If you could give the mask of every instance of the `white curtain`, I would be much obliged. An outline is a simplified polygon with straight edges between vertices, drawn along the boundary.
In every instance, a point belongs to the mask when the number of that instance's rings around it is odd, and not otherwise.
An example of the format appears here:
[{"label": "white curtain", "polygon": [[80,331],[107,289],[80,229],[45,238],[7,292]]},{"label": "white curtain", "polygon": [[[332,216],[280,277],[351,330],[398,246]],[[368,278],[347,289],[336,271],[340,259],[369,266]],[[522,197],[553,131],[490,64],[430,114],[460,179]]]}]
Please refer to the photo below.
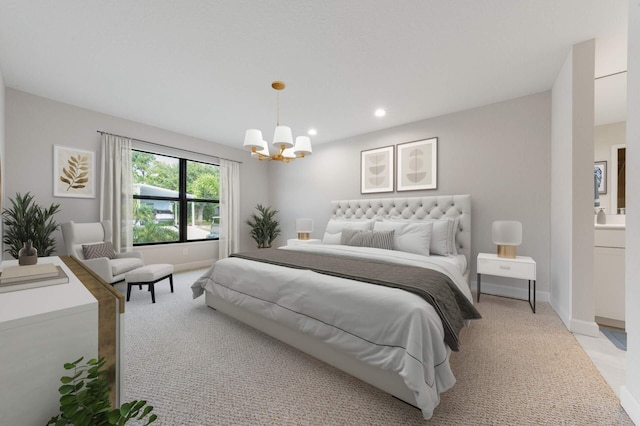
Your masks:
[{"label": "white curtain", "polygon": [[132,192],[133,194],[132,177],[131,152],[132,143],[130,139],[102,133],[102,155],[100,203],[100,220],[111,220],[113,230],[112,241],[114,248],[117,252],[126,252],[132,250],[133,243]]},{"label": "white curtain", "polygon": [[239,252],[239,163],[232,161],[221,159],[220,162],[220,226],[219,249],[219,259],[227,258],[230,254]]}]

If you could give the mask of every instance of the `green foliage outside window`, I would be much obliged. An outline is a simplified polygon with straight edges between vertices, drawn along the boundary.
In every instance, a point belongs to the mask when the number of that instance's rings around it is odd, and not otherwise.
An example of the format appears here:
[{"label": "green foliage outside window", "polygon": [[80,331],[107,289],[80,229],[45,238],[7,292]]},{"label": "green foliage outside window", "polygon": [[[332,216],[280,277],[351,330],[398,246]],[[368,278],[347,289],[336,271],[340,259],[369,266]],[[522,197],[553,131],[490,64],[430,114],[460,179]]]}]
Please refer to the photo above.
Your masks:
[{"label": "green foliage outside window", "polygon": [[[219,192],[219,167],[214,165],[138,151],[133,150],[132,155],[133,180],[135,184],[147,185],[147,192],[150,187],[162,188],[154,191],[175,191],[175,199],[160,198],[134,199],[134,243],[168,242],[180,240],[178,225],[178,209],[186,207],[188,234],[196,233],[188,239],[217,238],[213,224],[219,222],[218,204]],[[178,199],[181,162],[186,165],[186,204],[181,207]],[[191,199],[198,199],[203,201],[192,202]]]}]

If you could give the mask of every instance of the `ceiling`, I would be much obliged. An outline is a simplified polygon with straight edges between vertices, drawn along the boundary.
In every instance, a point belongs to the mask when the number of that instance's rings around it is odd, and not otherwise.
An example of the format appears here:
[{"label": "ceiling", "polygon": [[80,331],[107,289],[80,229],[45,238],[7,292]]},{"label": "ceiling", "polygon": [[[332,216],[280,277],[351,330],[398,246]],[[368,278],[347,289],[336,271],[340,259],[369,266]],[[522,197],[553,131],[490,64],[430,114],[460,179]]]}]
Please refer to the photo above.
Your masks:
[{"label": "ceiling", "polygon": [[[232,0],[225,1],[165,0],[105,1],[69,0],[0,0],[0,68],[6,86],[52,99],[223,144],[241,147],[246,128],[259,128],[269,142],[276,122],[276,96],[270,85],[273,80],[282,80],[288,85],[280,97],[280,123],[291,126],[295,137],[312,127],[318,130],[313,143],[327,142],[550,89],[572,45],[593,38],[598,39],[596,73],[597,77],[626,69],[627,0],[456,0],[321,0],[278,1]],[[377,107],[386,107],[387,117],[377,118],[372,115]]]}]

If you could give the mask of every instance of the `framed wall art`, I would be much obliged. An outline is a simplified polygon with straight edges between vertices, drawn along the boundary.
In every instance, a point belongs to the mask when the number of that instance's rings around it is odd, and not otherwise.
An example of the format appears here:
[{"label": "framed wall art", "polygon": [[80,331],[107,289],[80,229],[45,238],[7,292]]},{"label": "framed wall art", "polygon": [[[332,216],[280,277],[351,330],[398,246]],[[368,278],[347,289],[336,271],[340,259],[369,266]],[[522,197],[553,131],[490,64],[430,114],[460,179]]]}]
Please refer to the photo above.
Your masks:
[{"label": "framed wall art", "polygon": [[598,194],[607,194],[607,161],[599,161],[594,163],[594,182],[598,189]]},{"label": "framed wall art", "polygon": [[437,189],[437,137],[428,139],[410,142],[397,145],[397,191],[407,191],[416,190]]},{"label": "framed wall art", "polygon": [[95,182],[96,178],[95,165],[95,153],[92,151],[87,151],[76,148],[54,145],[53,162],[53,196],[59,197],[95,198]]},{"label": "framed wall art", "polygon": [[394,188],[394,146],[386,147],[368,150],[361,152],[361,194],[371,193],[393,192]]}]

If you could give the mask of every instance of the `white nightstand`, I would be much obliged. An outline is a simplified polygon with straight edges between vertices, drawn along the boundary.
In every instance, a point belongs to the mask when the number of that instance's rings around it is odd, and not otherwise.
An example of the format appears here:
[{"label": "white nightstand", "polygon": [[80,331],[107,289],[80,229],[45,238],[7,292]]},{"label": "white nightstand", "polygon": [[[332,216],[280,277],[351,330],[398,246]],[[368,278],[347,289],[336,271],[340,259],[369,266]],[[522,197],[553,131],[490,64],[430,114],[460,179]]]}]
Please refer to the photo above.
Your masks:
[{"label": "white nightstand", "polygon": [[[481,274],[529,280],[528,301],[534,314],[535,313],[536,273],[536,263],[531,257],[521,256],[514,258],[505,258],[499,257],[495,254],[479,253],[477,259],[477,300],[479,303],[481,291]],[[533,299],[531,295],[531,284],[533,281]]]},{"label": "white nightstand", "polygon": [[306,240],[292,239],[288,239],[287,241],[287,245],[296,245],[317,244],[321,244],[321,240],[319,239],[310,239]]}]

